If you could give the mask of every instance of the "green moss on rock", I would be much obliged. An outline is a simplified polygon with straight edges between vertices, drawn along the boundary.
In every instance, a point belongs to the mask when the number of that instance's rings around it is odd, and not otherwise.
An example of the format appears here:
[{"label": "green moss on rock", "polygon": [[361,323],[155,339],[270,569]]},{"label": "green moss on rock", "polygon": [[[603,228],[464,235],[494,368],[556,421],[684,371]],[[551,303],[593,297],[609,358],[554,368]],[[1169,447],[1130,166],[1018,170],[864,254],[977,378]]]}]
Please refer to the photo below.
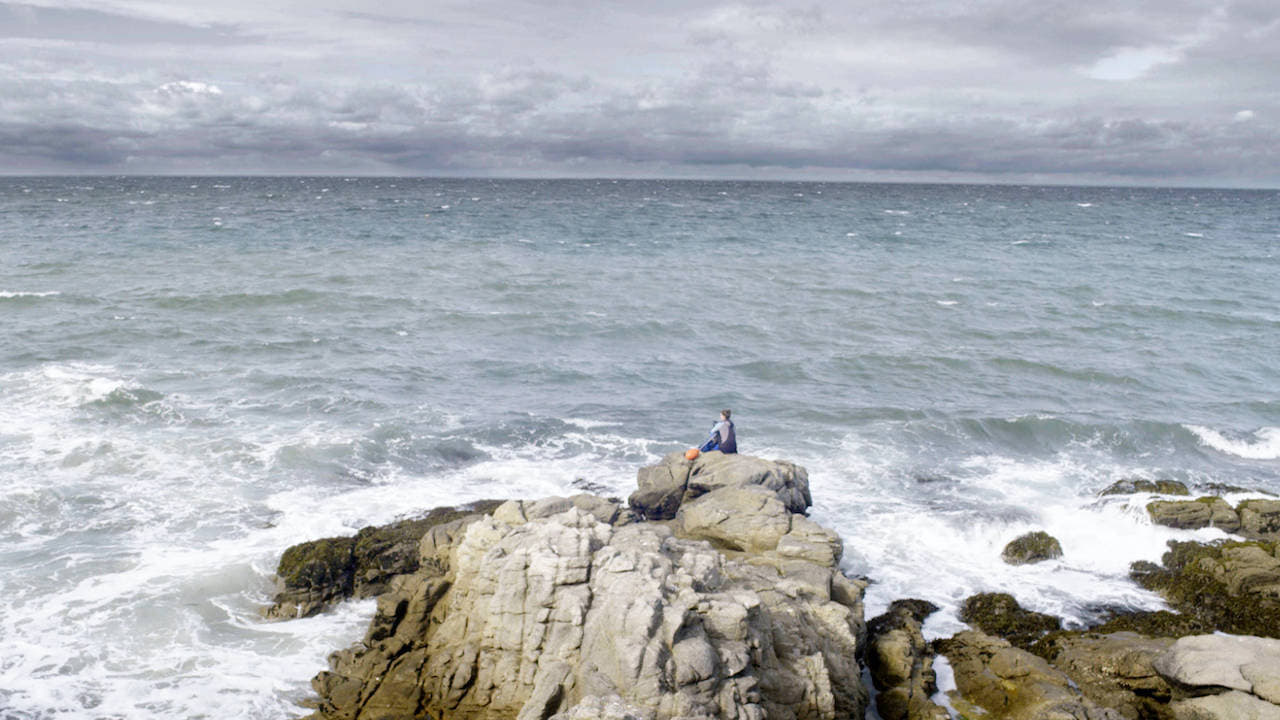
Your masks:
[{"label": "green moss on rock", "polygon": [[1181,496],[1187,496],[1191,493],[1183,482],[1168,480],[1126,479],[1117,481],[1100,493],[1105,496],[1110,495],[1145,493],[1151,493]]},{"label": "green moss on rock", "polygon": [[1061,557],[1064,553],[1058,540],[1044,531],[1035,531],[1024,535],[1010,542],[1003,550],[1002,557],[1005,562],[1014,565],[1028,564]]},{"label": "green moss on rock", "polygon": [[1144,587],[1162,594],[1174,608],[1216,630],[1236,634],[1280,637],[1280,564],[1275,543],[1258,541],[1205,543],[1170,542],[1170,549],[1162,558],[1163,566],[1138,561],[1131,568],[1131,577]]},{"label": "green moss on rock", "polygon": [[277,569],[277,575],[287,588],[302,590],[333,588],[340,594],[350,592],[351,582],[352,553],[354,540],[348,536],[310,541],[289,547],[283,554]]},{"label": "green moss on rock", "polygon": [[1061,621],[1057,617],[1023,609],[1012,596],[1006,593],[982,593],[966,598],[959,615],[961,620],[979,629],[984,633],[1002,638],[1019,648],[1030,649],[1037,640],[1046,634],[1061,629]]}]

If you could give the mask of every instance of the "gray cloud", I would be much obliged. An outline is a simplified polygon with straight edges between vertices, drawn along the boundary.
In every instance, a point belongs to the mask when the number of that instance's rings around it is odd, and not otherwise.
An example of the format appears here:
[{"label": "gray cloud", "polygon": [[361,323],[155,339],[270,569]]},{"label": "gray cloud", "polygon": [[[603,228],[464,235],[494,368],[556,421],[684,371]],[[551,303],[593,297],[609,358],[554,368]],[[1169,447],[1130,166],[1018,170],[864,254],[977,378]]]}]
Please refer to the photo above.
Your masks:
[{"label": "gray cloud", "polygon": [[1267,2],[1066,3],[999,0],[962,4],[918,1],[892,7],[694,3],[661,8],[497,0],[480,7],[442,6],[429,15],[418,5],[390,0],[375,13],[334,0],[293,20],[254,3],[165,9],[120,0],[106,7],[0,5],[0,172],[262,172],[551,174],[869,177],[1263,184],[1280,185],[1280,92],[1273,80],[1280,54],[1280,12]]}]

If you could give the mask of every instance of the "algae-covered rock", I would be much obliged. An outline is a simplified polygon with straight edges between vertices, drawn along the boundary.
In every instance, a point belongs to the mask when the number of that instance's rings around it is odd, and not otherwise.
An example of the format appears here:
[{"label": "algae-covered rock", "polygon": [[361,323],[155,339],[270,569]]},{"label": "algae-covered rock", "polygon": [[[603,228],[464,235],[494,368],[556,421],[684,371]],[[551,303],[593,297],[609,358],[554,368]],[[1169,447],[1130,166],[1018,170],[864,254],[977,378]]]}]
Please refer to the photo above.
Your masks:
[{"label": "algae-covered rock", "polygon": [[1047,633],[1061,629],[1061,621],[1057,617],[1023,609],[1012,596],[1006,593],[981,593],[965,599],[959,615],[960,619],[987,634],[1002,638],[1022,649],[1028,649],[1041,637]]},{"label": "algae-covered rock", "polygon": [[1211,543],[1170,542],[1170,550],[1162,557],[1163,567],[1147,562],[1134,563],[1130,574],[1142,587],[1161,593],[1175,609],[1196,618],[1211,628],[1234,634],[1280,637],[1280,560],[1276,543],[1260,541],[1231,541]]},{"label": "algae-covered rock", "polygon": [[276,574],[280,589],[271,606],[263,611],[267,618],[285,619],[315,615],[334,603],[350,597],[370,597],[382,593],[393,576],[415,572],[419,566],[419,541],[431,528],[462,518],[475,516],[494,510],[502,501],[480,501],[465,506],[435,508],[422,517],[380,526],[363,528],[353,537],[325,538],[292,546],[283,552]]},{"label": "algae-covered rock", "polygon": [[1037,653],[1070,678],[1085,697],[1104,707],[1111,708],[1130,720],[1172,720],[1173,716],[1168,704],[1172,696],[1172,691],[1167,681],[1156,671],[1152,663],[1175,642],[1169,638],[1152,638],[1130,632],[1101,633],[1077,632],[1052,633],[1036,645]]},{"label": "algae-covered rock", "polygon": [[1125,479],[1117,481],[1100,493],[1104,496],[1111,495],[1147,493],[1182,496],[1186,496],[1190,494],[1188,489],[1184,483],[1171,480],[1150,480],[1137,478],[1139,479]]},{"label": "algae-covered rock", "polygon": [[1185,501],[1153,501],[1147,505],[1147,509],[1154,523],[1178,529],[1196,529],[1210,527],[1216,527],[1228,532],[1234,532],[1240,528],[1240,517],[1226,501],[1218,497],[1203,497],[1195,500]]},{"label": "algae-covered rock", "polygon": [[1007,544],[1002,553],[1003,560],[1008,564],[1017,565],[1028,564],[1061,557],[1064,553],[1058,540],[1044,531],[1037,531],[1023,535]]},{"label": "algae-covered rock", "polygon": [[882,720],[949,720],[950,716],[946,709],[934,703],[932,697],[937,691],[932,648],[924,639],[921,628],[924,619],[939,608],[928,601],[910,599],[894,601],[886,613],[868,621],[867,663],[873,682],[877,688],[876,707]]},{"label": "algae-covered rock", "polygon": [[1280,535],[1280,500],[1258,499],[1243,500],[1236,509],[1240,519],[1240,532],[1247,536],[1257,538],[1275,538]]},{"label": "algae-covered rock", "polygon": [[1090,628],[1091,633],[1107,634],[1123,632],[1130,632],[1149,637],[1174,638],[1202,634],[1211,630],[1203,621],[1195,617],[1184,614],[1161,610],[1162,611],[1138,611],[1119,614],[1096,626]]},{"label": "algae-covered rock", "polygon": [[967,718],[987,718],[991,720],[1121,720],[1123,716],[1118,711],[1102,707],[1075,688],[1072,680],[1040,657],[1010,645],[1007,641],[972,631],[966,631],[936,643],[940,652],[950,661],[958,689],[951,694],[952,704]]}]

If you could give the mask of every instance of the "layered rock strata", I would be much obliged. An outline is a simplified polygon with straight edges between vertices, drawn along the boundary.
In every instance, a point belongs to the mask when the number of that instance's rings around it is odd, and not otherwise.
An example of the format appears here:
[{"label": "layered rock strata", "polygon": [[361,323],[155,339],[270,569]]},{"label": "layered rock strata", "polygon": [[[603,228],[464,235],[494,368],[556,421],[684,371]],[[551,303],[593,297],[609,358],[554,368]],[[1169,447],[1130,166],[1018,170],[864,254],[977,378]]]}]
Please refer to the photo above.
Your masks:
[{"label": "layered rock strata", "polygon": [[795,465],[708,453],[692,463],[677,455],[641,472],[642,492],[648,477],[666,475],[679,490],[658,490],[630,508],[589,495],[503,504],[488,515],[471,515],[432,527],[419,541],[417,571],[392,578],[363,643],[333,655],[330,668],[312,682],[320,697],[315,717],[350,720],[394,718],[564,720],[583,718],[732,718],[743,720],[862,717],[867,700],[858,661],[865,632],[861,601],[863,586],[840,573],[841,539],[800,514],[809,504],[807,476]]}]

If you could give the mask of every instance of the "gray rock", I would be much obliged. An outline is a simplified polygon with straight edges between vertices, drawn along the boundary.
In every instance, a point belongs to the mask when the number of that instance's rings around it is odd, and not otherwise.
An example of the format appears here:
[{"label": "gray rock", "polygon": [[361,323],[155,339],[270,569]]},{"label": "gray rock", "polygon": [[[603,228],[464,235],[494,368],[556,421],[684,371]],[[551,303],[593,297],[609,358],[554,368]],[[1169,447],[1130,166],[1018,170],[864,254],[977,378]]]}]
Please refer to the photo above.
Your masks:
[{"label": "gray rock", "polygon": [[673,518],[683,503],[718,489],[758,486],[771,491],[789,512],[802,513],[812,504],[807,473],[804,469],[789,462],[767,460],[750,456],[713,451],[701,454],[696,460],[688,461],[681,452],[669,454],[657,465],[640,468],[637,479],[638,489],[629,497],[629,505],[640,516],[649,520],[664,520]]},{"label": "gray rock", "polygon": [[861,587],[828,564],[778,553],[775,547],[790,533],[796,545],[826,546],[823,562],[833,558],[828,532],[789,511],[772,491],[725,488],[708,494],[724,499],[752,497],[778,516],[755,515],[783,532],[771,535],[774,548],[743,556],[721,553],[705,541],[682,538],[664,523],[608,524],[575,502],[558,514],[541,516],[564,502],[511,504],[460,529],[442,529],[423,538],[420,548],[424,563],[445,573],[404,576],[379,601],[378,613],[363,644],[333,656],[330,671],[317,676],[318,717],[364,720],[421,716],[476,719],[609,717],[666,720],[673,718],[816,718],[861,717],[867,696],[860,682]]},{"label": "gray rock", "polygon": [[1280,703],[1280,640],[1257,637],[1214,634],[1184,637],[1178,640],[1170,649],[1155,660],[1154,667],[1162,676],[1184,688],[1227,688],[1253,694],[1273,703]]},{"label": "gray rock", "polygon": [[1280,500],[1252,499],[1243,501],[1237,506],[1237,511],[1240,518],[1240,532],[1251,537],[1275,539],[1280,536]]},{"label": "gray rock", "polygon": [[1203,497],[1195,500],[1179,501],[1153,501],[1147,505],[1147,510],[1155,523],[1179,529],[1195,529],[1209,527],[1216,527],[1228,532],[1234,532],[1240,529],[1240,517],[1226,501],[1218,497]]},{"label": "gray rock", "polygon": [[1172,706],[1175,720],[1280,720],[1280,707],[1264,701],[1245,693],[1233,691],[1225,693],[1176,701]]}]

